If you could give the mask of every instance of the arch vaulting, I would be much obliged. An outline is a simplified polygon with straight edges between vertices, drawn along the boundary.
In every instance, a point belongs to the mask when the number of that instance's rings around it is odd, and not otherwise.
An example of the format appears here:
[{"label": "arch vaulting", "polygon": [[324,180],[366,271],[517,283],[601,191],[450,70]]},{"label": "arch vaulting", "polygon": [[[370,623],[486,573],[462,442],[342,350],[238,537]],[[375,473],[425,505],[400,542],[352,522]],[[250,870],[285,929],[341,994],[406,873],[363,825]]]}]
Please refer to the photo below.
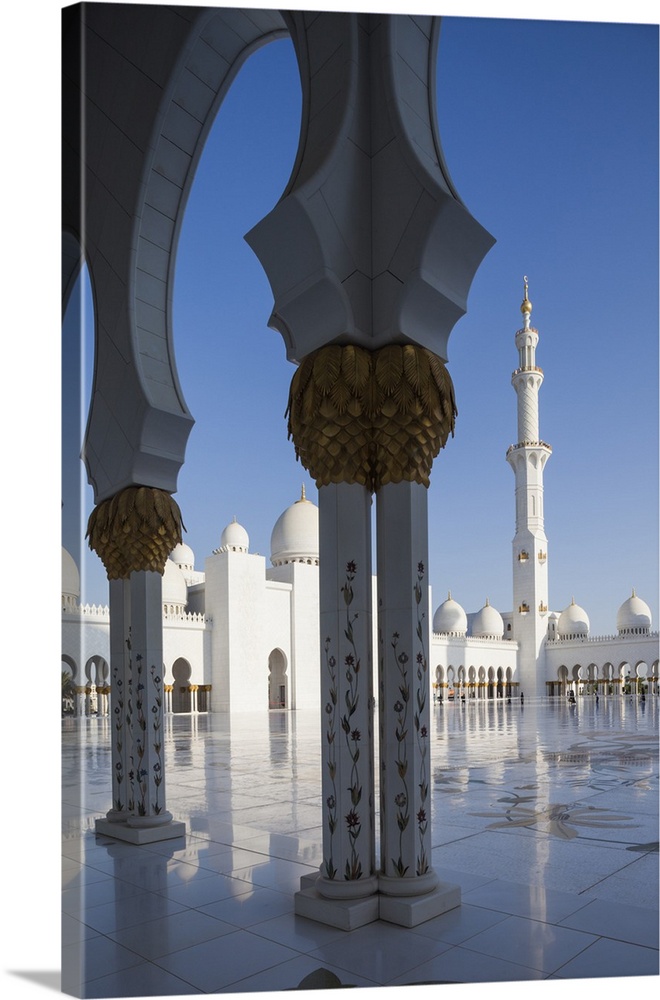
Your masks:
[{"label": "arch vaulting", "polygon": [[257,47],[285,33],[285,22],[277,11],[101,4],[70,7],[63,11],[63,296],[66,300],[84,258],[90,272],[96,316],[94,382],[83,455],[97,503],[132,485],[146,485],[174,493],[193,421],[178,383],[172,337],[172,283],[177,241],[187,198],[203,146],[220,104],[242,64]]}]

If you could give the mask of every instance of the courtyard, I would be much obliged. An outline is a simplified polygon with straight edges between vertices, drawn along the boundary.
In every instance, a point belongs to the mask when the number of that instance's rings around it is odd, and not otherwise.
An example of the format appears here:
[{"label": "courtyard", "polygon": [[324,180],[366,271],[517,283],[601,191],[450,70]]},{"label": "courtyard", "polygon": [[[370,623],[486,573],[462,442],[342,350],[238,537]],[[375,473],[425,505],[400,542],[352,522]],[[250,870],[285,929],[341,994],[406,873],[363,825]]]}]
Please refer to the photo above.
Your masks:
[{"label": "courtyard", "polygon": [[583,697],[574,706],[561,699],[439,703],[432,707],[432,778],[433,866],[441,879],[461,886],[462,906],[409,930],[380,920],[349,933],[294,915],[294,896],[302,876],[316,873],[322,860],[320,722],[317,714],[277,711],[240,715],[165,715],[167,807],[187,827],[187,837],[139,847],[95,835],[94,822],[111,806],[109,717],[63,719],[62,805],[63,843],[63,991],[86,997],[154,996],[275,991],[320,985],[331,973],[343,986],[369,987],[437,983],[478,983],[658,975],[658,699]]}]

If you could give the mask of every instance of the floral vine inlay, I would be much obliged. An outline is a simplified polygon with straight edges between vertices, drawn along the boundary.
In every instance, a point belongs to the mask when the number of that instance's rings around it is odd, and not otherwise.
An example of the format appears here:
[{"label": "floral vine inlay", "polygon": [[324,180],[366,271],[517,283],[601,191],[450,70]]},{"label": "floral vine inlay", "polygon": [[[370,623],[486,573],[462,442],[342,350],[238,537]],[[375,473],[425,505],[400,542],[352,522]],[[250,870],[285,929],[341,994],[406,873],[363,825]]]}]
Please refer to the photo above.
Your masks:
[{"label": "floral vine inlay", "polygon": [[329,700],[325,706],[327,721],[326,739],[328,744],[327,765],[332,791],[326,800],[328,826],[330,833],[330,856],[324,861],[326,878],[334,879],[337,873],[333,860],[333,839],[337,824],[336,766],[336,733],[337,693],[336,658],[329,654],[331,639],[327,637],[324,644],[326,669],[329,676]]},{"label": "floral vine inlay", "polygon": [[115,796],[113,805],[115,810],[124,811],[126,806],[122,799],[122,785],[125,777],[123,752],[124,738],[124,714],[123,683],[119,668],[115,665],[113,669],[113,685],[114,703],[113,714],[114,746],[116,758],[114,766],[114,788]]},{"label": "floral vine inlay", "polygon": [[409,659],[408,655],[404,652],[397,653],[398,642],[400,637],[398,632],[393,632],[391,645],[394,652],[395,662],[400,675],[399,692],[400,698],[395,702],[393,709],[396,714],[396,723],[395,734],[397,742],[397,750],[396,765],[402,788],[393,799],[397,808],[396,819],[399,831],[399,854],[398,861],[391,857],[391,862],[398,877],[404,877],[408,869],[403,860],[403,834],[408,825],[410,817],[409,808],[409,793],[407,779],[408,762],[406,741],[408,733],[407,725],[408,709],[410,694],[407,666]]},{"label": "floral vine inlay", "polygon": [[[149,699],[148,681],[144,674],[143,656],[139,653],[135,655],[135,677],[130,658],[129,691],[128,710],[126,720],[129,727],[133,724],[133,739],[134,753],[130,757],[132,767],[128,774],[136,803],[131,805],[131,811],[137,811],[138,816],[147,816],[149,809],[149,795],[150,777],[153,784],[154,796],[151,806],[152,815],[159,815],[162,811],[159,791],[164,779],[162,725],[162,679],[154,664],[150,668],[152,703],[148,717]],[[146,753],[150,740],[153,755]],[[131,649],[129,638],[126,645]],[[133,696],[135,703],[133,711]]]},{"label": "floral vine inlay", "polygon": [[337,659],[331,652],[331,638],[327,637],[324,643],[325,667],[328,679],[328,699],[325,705],[327,753],[326,764],[330,793],[325,800],[327,826],[330,834],[329,842],[330,846],[329,855],[324,861],[324,874],[329,879],[336,879],[338,872],[334,859],[333,842],[338,823],[337,764],[337,737],[340,724],[344,737],[347,751],[351,762],[349,791],[351,807],[344,818],[350,846],[350,856],[346,860],[344,875],[345,880],[361,879],[363,872],[357,843],[363,826],[358,808],[362,797],[362,788],[358,764],[362,734],[352,721],[359,704],[359,684],[360,662],[353,629],[358,613],[350,613],[354,597],[353,584],[357,571],[355,561],[349,561],[346,566],[345,581],[341,588],[346,614],[344,634],[351,650],[344,656],[345,679],[347,684],[344,696],[345,710],[338,721],[339,703],[339,692],[337,672]]},{"label": "floral vine inlay", "polygon": [[[417,826],[418,848],[415,870],[418,876],[428,873],[430,867],[426,845],[426,836],[429,828],[428,809],[429,784],[428,769],[428,748],[429,732],[426,718],[428,701],[428,665],[424,635],[424,613],[422,609],[423,594],[424,564],[420,561],[417,566],[417,578],[413,587],[416,611],[416,635],[419,645],[415,658],[416,666],[416,680],[413,721],[419,769],[419,798],[413,805],[417,807],[415,815]],[[411,703],[411,687],[409,679],[409,657],[406,652],[398,650],[400,634],[394,631],[391,642],[396,666],[399,674],[398,697],[393,706],[396,719],[395,733],[397,754],[395,762],[401,786],[394,797],[395,816],[399,832],[399,859],[390,858],[396,876],[404,878],[410,867],[404,863],[403,835],[410,822],[411,806],[408,767],[409,708]]]},{"label": "floral vine inlay", "polygon": [[425,838],[428,827],[426,808],[429,789],[428,772],[428,728],[424,721],[428,697],[428,665],[423,624],[425,616],[421,608],[423,594],[424,564],[420,561],[418,565],[417,580],[414,586],[417,619],[416,633],[421,647],[416,656],[417,670],[416,710],[414,720],[419,757],[419,776],[420,806],[417,815],[419,846],[416,868],[416,875],[424,874],[430,869],[425,844]]},{"label": "floral vine inlay", "polygon": [[346,609],[346,623],[344,634],[352,650],[343,658],[346,669],[345,677],[348,685],[345,694],[346,711],[341,719],[341,726],[345,736],[346,745],[351,761],[351,770],[349,790],[352,808],[345,818],[352,856],[346,862],[344,876],[346,880],[359,879],[362,875],[362,867],[357,848],[357,843],[361,830],[361,820],[357,810],[362,794],[358,765],[361,735],[360,731],[352,726],[351,720],[357,710],[359,699],[359,681],[360,661],[354,637],[353,626],[358,617],[357,613],[351,615],[351,606],[354,597],[353,584],[357,570],[355,561],[348,561],[346,568],[346,579],[341,589]]}]

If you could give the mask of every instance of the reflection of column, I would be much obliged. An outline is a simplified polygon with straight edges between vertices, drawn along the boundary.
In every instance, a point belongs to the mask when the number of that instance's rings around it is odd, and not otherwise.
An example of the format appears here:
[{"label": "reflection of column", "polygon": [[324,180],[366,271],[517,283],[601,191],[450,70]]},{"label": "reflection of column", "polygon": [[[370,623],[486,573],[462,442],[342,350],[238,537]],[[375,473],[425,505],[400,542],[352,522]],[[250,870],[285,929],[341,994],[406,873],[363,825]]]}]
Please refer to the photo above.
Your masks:
[{"label": "reflection of column", "polygon": [[172,713],[172,697],[173,685],[167,683],[164,687],[165,699],[164,707],[164,711],[167,715]]},{"label": "reflection of column", "polygon": [[86,713],[85,712],[86,688],[78,685],[75,690],[75,715],[78,717],[84,717]]}]

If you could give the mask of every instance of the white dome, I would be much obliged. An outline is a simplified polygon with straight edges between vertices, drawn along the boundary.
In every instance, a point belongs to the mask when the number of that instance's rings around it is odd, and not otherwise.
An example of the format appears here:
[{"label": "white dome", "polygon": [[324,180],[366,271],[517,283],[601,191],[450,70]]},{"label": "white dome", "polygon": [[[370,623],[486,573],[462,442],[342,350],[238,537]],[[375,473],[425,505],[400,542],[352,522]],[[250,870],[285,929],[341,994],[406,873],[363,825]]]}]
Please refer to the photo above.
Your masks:
[{"label": "white dome", "polygon": [[249,537],[246,530],[234,517],[233,521],[225,527],[222,533],[220,543],[220,551],[231,551],[248,552],[249,548]]},{"label": "white dome", "polygon": [[76,602],[80,595],[80,575],[75,561],[69,552],[62,546],[62,596],[64,605],[75,605]]},{"label": "white dome", "polygon": [[186,544],[182,542],[175,547],[170,554],[169,558],[182,570],[193,570],[195,557],[192,548]]},{"label": "white dome", "polygon": [[649,631],[652,621],[650,608],[643,600],[636,595],[633,588],[632,595],[619,608],[616,621],[618,633],[644,633]]},{"label": "white dome", "polygon": [[278,519],[271,534],[271,562],[275,566],[291,562],[304,562],[318,565],[319,553],[318,507],[306,498],[303,485],[300,499],[287,508]]},{"label": "white dome", "polygon": [[451,597],[449,592],[447,600],[437,608],[433,618],[433,632],[441,634],[452,634],[465,635],[467,631],[467,616],[463,608],[455,601]]},{"label": "white dome", "polygon": [[162,581],[162,601],[164,606],[175,606],[178,611],[184,608],[187,603],[187,587],[185,578],[180,568],[174,563],[170,557],[166,561]]},{"label": "white dome", "polygon": [[590,624],[588,616],[585,610],[575,603],[573,599],[570,605],[560,614],[557,627],[558,633],[561,637],[567,638],[587,636],[589,632]]},{"label": "white dome", "polygon": [[485,605],[475,616],[472,623],[472,636],[477,637],[499,639],[503,637],[504,629],[504,625],[502,617],[498,611],[490,605],[488,598]]}]

